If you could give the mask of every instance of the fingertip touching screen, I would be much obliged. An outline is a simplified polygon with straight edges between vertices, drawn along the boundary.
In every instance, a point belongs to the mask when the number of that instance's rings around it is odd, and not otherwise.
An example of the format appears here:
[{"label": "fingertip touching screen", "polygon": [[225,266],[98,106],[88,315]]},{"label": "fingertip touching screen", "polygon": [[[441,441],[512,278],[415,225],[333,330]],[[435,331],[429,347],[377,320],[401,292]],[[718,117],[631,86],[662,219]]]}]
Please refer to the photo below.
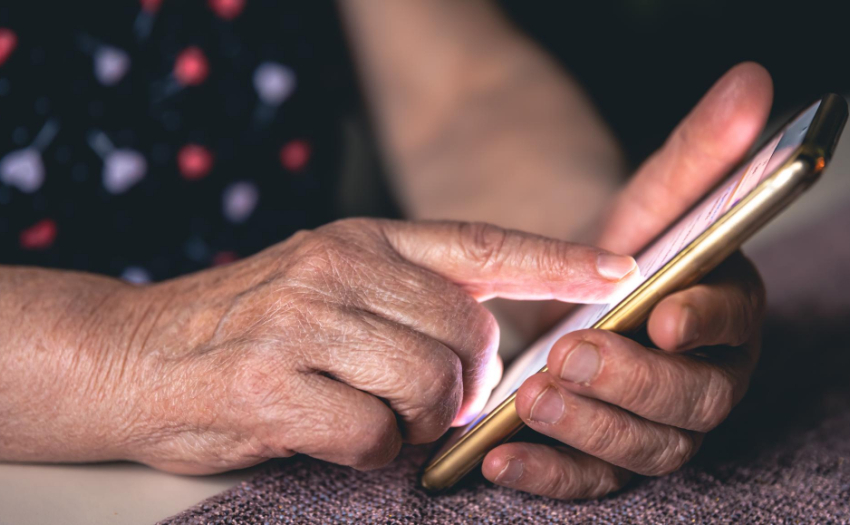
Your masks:
[{"label": "fingertip touching screen", "polygon": [[508,368],[501,382],[492,393],[481,414],[472,422],[458,431],[451,440],[452,444],[480,423],[485,417],[513,394],[526,379],[541,370],[545,366],[551,346],[565,334],[582,329],[591,328],[620,302],[631,294],[754,189],[760,182],[776,171],[802,143],[820,104],[820,100],[808,108],[780,131],[754,154],[749,161],[731,175],[713,191],[635,257],[638,267],[638,275],[627,282],[614,300],[605,304],[586,305],[577,308],[557,326],[531,346]]}]

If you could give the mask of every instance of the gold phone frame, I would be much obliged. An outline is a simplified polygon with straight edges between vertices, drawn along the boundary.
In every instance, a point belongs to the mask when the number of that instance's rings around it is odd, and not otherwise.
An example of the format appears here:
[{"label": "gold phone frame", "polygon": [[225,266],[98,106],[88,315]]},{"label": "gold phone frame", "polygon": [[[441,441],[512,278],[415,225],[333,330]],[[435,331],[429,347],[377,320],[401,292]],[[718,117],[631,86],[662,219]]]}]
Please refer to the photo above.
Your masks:
[{"label": "gold phone frame", "polygon": [[[746,240],[794,200],[817,179],[832,155],[848,114],[847,104],[842,96],[829,93],[820,99],[821,103],[800,146],[790,155],[788,160],[762,181],[746,196],[627,297],[594,324],[592,328],[625,333],[637,328],[644,322],[653,306],[662,298],[699,280],[735,251]],[[425,467],[420,479],[421,484],[426,490],[437,491],[452,486],[480,463],[488,451],[509,439],[524,426],[515,410],[515,392],[449,447],[438,451]],[[752,159],[748,157],[719,182],[718,186]],[[675,225],[689,212],[685,212],[670,225]],[[789,124],[802,115],[802,111],[789,120]],[[759,151],[775,134],[754,151]]]}]

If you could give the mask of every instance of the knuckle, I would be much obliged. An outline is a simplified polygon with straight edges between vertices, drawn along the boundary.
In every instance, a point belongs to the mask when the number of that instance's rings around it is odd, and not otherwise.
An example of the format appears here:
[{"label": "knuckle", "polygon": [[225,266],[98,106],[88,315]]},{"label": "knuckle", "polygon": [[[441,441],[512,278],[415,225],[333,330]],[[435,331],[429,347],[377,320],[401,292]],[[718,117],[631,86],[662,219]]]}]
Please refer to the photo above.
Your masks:
[{"label": "knuckle", "polygon": [[317,230],[304,239],[299,246],[294,258],[295,262],[294,273],[298,276],[309,276],[313,274],[323,275],[334,268],[338,262],[343,247],[339,244],[339,239],[326,231]]},{"label": "knuckle", "polygon": [[428,407],[459,403],[462,386],[460,379],[460,372],[461,366],[459,361],[453,353],[450,358],[442,360],[436,365],[426,366],[420,373],[420,381],[422,385],[422,391],[419,397],[422,403]]},{"label": "knuckle", "polygon": [[545,247],[540,253],[536,266],[537,269],[546,280],[555,281],[561,281],[569,276],[574,274],[578,265],[577,256],[573,251],[574,247],[568,243],[555,241],[551,241],[546,243]]},{"label": "knuckle", "polygon": [[691,393],[695,387],[691,386],[694,380],[693,371],[688,368],[685,363],[668,361],[644,362],[633,370],[632,387],[624,393],[624,401],[620,406],[654,421],[673,424],[684,421],[689,422],[695,418],[701,398]]},{"label": "knuckle", "polygon": [[471,372],[485,374],[485,368],[495,356],[500,342],[500,331],[498,323],[494,315],[487,309],[475,303],[470,306],[474,312],[475,320],[471,322],[467,332],[469,340],[468,345],[470,349],[470,367],[474,369]]},{"label": "knuckle", "polygon": [[559,462],[553,462],[538,482],[547,488],[541,492],[553,497],[561,499],[584,499],[599,498],[616,491],[623,487],[631,477],[631,473],[623,468],[600,462],[595,458],[576,457],[572,454],[565,452],[568,456],[573,456],[572,460],[568,462],[569,467]]},{"label": "knuckle", "polygon": [[310,238],[314,233],[312,230],[302,229],[297,231],[289,237],[287,241],[292,244],[298,245],[304,242],[308,242]]},{"label": "knuckle", "polygon": [[487,223],[474,222],[472,223],[458,223],[458,233],[462,250],[467,258],[478,263],[482,269],[497,271],[504,261],[504,247],[507,240],[508,232],[503,228]]},{"label": "knuckle", "polygon": [[369,227],[373,220],[369,219],[356,217],[354,218],[348,218],[340,219],[329,224],[330,227],[337,229],[341,229],[362,230]]},{"label": "knuckle", "polygon": [[549,468],[547,475],[543,476],[543,479],[550,488],[546,491],[553,497],[560,499],[570,499],[583,498],[589,492],[589,488],[585,482],[583,475],[575,471],[569,470],[565,468],[559,463],[552,463]]},{"label": "knuckle", "polygon": [[371,219],[354,217],[356,218],[348,218],[340,219],[324,225],[316,229],[314,232],[336,237],[344,237],[348,235],[369,231],[374,227],[375,220]]},{"label": "knuckle", "polygon": [[698,449],[697,443],[692,435],[685,431],[673,430],[669,439],[662,451],[654,458],[649,467],[641,472],[643,475],[660,476],[664,476],[670,474],[679,470],[691,459]]},{"label": "knuckle", "polygon": [[581,446],[581,450],[588,454],[600,457],[608,457],[615,461],[628,452],[618,445],[624,442],[629,443],[634,442],[634,430],[622,414],[614,412],[601,412],[591,420]]},{"label": "knuckle", "polygon": [[612,466],[604,471],[600,476],[594,478],[577,497],[583,499],[599,498],[621,489],[631,477],[629,472],[616,466]]},{"label": "knuckle", "polygon": [[626,469],[615,466],[609,470],[602,476],[600,478],[600,483],[601,487],[599,493],[601,495],[611,493],[622,489],[632,478],[633,473]]},{"label": "knuckle", "polygon": [[357,267],[362,267],[367,251],[359,247],[353,237],[342,234],[337,230],[326,230],[320,229],[313,232],[298,245],[285,272],[285,277],[293,282],[298,283],[317,285],[323,288],[330,287],[337,288],[347,285],[360,274]]},{"label": "knuckle", "polygon": [[498,322],[492,312],[474,302],[472,303],[476,310],[477,320],[475,327],[475,332],[479,339],[483,348],[492,348],[498,344],[499,328]]},{"label": "knuckle", "polygon": [[400,451],[401,443],[400,436],[396,421],[391,412],[385,409],[380,417],[373,418],[368,425],[362,425],[356,435],[351,436],[352,448],[351,466],[361,470],[366,470],[383,467],[394,459]]},{"label": "knuckle", "polygon": [[659,370],[648,362],[642,361],[632,369],[629,388],[622,391],[622,403],[616,403],[632,412],[645,413],[654,412],[665,407],[658,407],[659,403],[669,403],[670,396],[666,396],[661,390],[672,384],[669,378],[659,378]]},{"label": "knuckle", "polygon": [[735,384],[730,374],[722,370],[715,370],[710,373],[708,383],[704,389],[699,404],[693,412],[695,418],[689,426],[690,430],[706,432],[714,428],[726,419],[736,403],[736,391]]},{"label": "knuckle", "polygon": [[425,397],[439,404],[446,403],[454,403],[459,396],[459,392],[461,388],[460,373],[460,364],[458,359],[454,359],[455,362],[446,363],[439,371],[435,371],[429,379],[426,390]]},{"label": "knuckle", "polygon": [[413,395],[414,399],[413,405],[402,414],[407,423],[415,425],[418,430],[417,434],[406,436],[408,441],[414,444],[431,442],[440,437],[450,426],[461,406],[463,394],[459,360],[453,355],[455,363],[447,362],[445,366],[424,368],[419,378],[420,392]]}]

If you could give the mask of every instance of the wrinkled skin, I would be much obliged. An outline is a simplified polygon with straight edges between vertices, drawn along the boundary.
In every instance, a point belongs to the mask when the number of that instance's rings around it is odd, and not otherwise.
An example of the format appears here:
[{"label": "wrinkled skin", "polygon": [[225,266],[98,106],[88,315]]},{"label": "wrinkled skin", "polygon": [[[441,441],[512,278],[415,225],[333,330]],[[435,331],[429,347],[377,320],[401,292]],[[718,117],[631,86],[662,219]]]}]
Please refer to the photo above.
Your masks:
[{"label": "wrinkled skin", "polygon": [[[614,263],[597,249],[475,223],[416,223],[357,219],[338,222],[297,236],[237,263],[147,287],[135,287],[110,279],[72,272],[3,267],[0,276],[0,459],[19,461],[93,461],[129,459],[174,472],[201,474],[243,467],[271,458],[300,453],[359,468],[373,468],[390,462],[403,442],[428,443],[477,412],[499,375],[498,326],[479,302],[493,298],[599,303],[611,295],[634,263],[629,259]],[[632,472],[655,475],[673,471],[694,454],[704,433],[718,424],[743,394],[756,360],[764,293],[757,273],[739,254],[705,282],[664,299],[653,311],[647,327],[655,348],[645,348],[616,334],[582,330],[561,339],[549,357],[550,373],[532,376],[518,392],[518,413],[529,426],[564,443],[563,448],[512,442],[490,451],[483,464],[484,476],[500,484],[557,498],[598,497],[621,487]],[[743,156],[764,124],[771,101],[770,79],[761,67],[744,63],[727,73],[621,193],[597,242],[606,251],[633,254],[708,189]],[[578,366],[573,354],[582,342],[591,343],[600,362],[594,367]],[[565,408],[558,418],[552,404],[540,404],[546,391]],[[598,262],[609,262],[603,276]]]},{"label": "wrinkled skin", "polygon": [[[124,287],[117,291],[120,305],[149,305],[117,345],[104,345],[90,358],[93,374],[70,376],[71,381],[96,381],[78,394],[80,407],[122,398],[132,407],[118,414],[119,421],[97,421],[79,409],[77,426],[101,425],[103,438],[115,455],[178,473],[210,473],[251,465],[266,459],[300,453],[361,469],[383,466],[397,455],[402,442],[419,443],[435,441],[454,423],[463,422],[478,412],[502,371],[496,353],[500,333],[493,316],[477,302],[492,297],[597,302],[614,293],[621,280],[599,275],[597,261],[618,262],[622,277],[633,275],[634,261],[596,249],[481,224],[457,223],[415,223],[353,219],[306,231],[241,262],[144,288]],[[97,316],[134,318],[113,304]]]},{"label": "wrinkled skin", "polygon": [[[565,499],[600,497],[622,487],[634,473],[656,476],[675,472],[697,452],[705,433],[720,424],[743,396],[758,358],[765,293],[758,272],[739,252],[699,284],[663,299],[652,311],[646,328],[655,348],[647,348],[623,336],[601,330],[582,330],[566,335],[555,344],[548,358],[549,372],[530,377],[517,392],[517,413],[530,428],[564,443],[563,448],[527,443],[509,443],[492,450],[484,459],[483,474],[496,483],[547,496]],[[743,63],[723,76],[672,134],[665,145],[645,163],[619,197],[599,238],[599,245],[624,253],[634,253],[693,203],[736,164],[755,141],[767,117],[773,96],[769,74],[757,64]]]}]

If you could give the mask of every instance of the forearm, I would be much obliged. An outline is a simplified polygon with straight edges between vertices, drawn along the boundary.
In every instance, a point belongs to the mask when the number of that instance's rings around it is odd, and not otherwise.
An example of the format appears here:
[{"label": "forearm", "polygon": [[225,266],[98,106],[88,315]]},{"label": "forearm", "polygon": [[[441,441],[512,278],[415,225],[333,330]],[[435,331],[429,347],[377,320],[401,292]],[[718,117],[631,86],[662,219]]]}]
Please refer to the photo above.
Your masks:
[{"label": "forearm", "polygon": [[447,218],[485,221],[552,236],[573,238],[591,224],[618,184],[623,164],[618,148],[576,83],[536,46],[509,24],[495,6],[484,0],[456,1],[451,0],[391,2],[341,0],[365,85],[401,202],[409,215],[416,218]]},{"label": "forearm", "polygon": [[116,280],[80,273],[17,267],[0,267],[0,414],[0,460],[25,461],[86,461],[116,459],[122,457],[115,444],[132,438],[128,415],[133,413],[133,398],[124,386],[132,382],[121,375],[132,368],[127,366],[130,355],[119,341],[127,341],[130,331],[139,326],[135,319],[143,314],[136,308],[128,308],[132,287]]},{"label": "forearm", "polygon": [[402,2],[374,0],[339,0],[364,85],[384,139],[394,152],[403,156],[434,141],[433,133],[445,122],[452,118],[451,114],[468,92],[488,89],[504,71],[499,61],[493,60],[495,52],[507,61],[506,53],[516,47],[504,40],[504,36],[518,37],[491,5],[483,0],[458,1],[450,0],[413,0]]}]

